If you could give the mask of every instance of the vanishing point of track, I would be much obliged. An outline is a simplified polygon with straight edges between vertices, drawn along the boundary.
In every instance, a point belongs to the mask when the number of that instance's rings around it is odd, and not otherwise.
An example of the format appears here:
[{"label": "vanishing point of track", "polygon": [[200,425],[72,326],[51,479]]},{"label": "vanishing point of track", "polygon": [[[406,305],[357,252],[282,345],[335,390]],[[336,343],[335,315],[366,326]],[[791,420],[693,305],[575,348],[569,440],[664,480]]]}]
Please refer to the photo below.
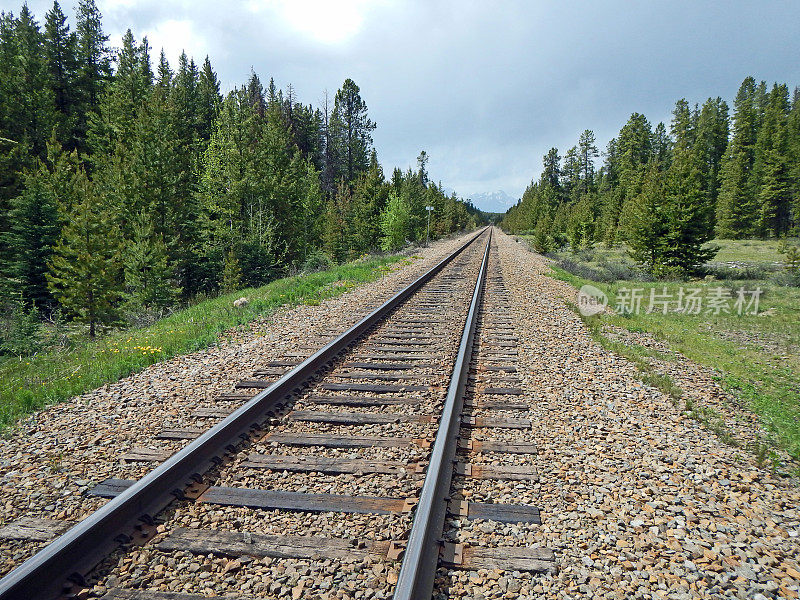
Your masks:
[{"label": "vanishing point of track", "polygon": [[[131,461],[161,461],[160,465],[138,480],[113,479],[100,483],[90,493],[112,499],[0,580],[0,600],[88,596],[89,586],[113,572],[117,557],[136,546],[151,544],[163,552],[179,550],[196,554],[285,559],[328,558],[334,560],[364,556],[401,566],[392,592],[395,599],[430,598],[441,570],[490,568],[514,571],[553,571],[554,554],[544,548],[509,546],[490,548],[460,544],[446,520],[481,519],[503,523],[539,523],[539,510],[536,506],[468,501],[460,492],[470,480],[493,479],[536,481],[536,471],[512,458],[534,453],[532,445],[508,443],[503,436],[492,438],[491,431],[531,427],[525,419],[496,416],[526,409],[516,374],[516,341],[490,230],[476,234],[428,272],[303,361],[265,361],[264,368],[236,386],[239,390],[219,398],[218,407],[198,410],[192,415],[201,421],[218,420],[216,426],[165,430],[159,438],[190,441],[174,454],[142,449],[124,457]],[[240,510],[277,510],[287,514],[331,512],[347,515],[374,515],[375,526],[391,531],[390,539],[307,535],[269,535],[242,529],[235,517],[231,528],[204,529],[179,526],[181,509],[198,504]],[[167,599],[192,597],[110,586],[103,598]],[[327,476],[327,486],[343,493],[308,492]],[[369,453],[377,447],[386,451],[379,459]],[[355,426],[370,435],[353,434]],[[485,460],[498,455],[512,460]],[[397,492],[386,496],[387,485]]]}]

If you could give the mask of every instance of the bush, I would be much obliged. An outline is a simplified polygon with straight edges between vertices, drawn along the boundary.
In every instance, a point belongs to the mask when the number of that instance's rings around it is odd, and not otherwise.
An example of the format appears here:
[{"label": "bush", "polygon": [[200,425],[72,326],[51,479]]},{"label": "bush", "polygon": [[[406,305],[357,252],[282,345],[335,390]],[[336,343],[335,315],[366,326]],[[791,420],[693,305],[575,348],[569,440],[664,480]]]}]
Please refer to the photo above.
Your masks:
[{"label": "bush", "polygon": [[334,266],[332,259],[324,252],[320,250],[317,250],[309,255],[306,259],[303,265],[303,271],[308,273],[313,272],[327,270]]},{"label": "bush", "polygon": [[573,252],[578,259],[584,262],[589,262],[593,261],[595,257],[595,253],[593,249],[589,248],[575,249],[574,248]]},{"label": "bush", "polygon": [[770,283],[784,287],[800,287],[800,272],[796,273],[786,270],[773,273],[769,278]]},{"label": "bush", "polygon": [[0,333],[0,353],[17,356],[26,356],[31,355],[41,350],[43,343],[41,335],[41,323],[38,311],[35,306],[28,309],[20,299],[11,305],[9,315],[3,324],[3,329]]},{"label": "bush", "polygon": [[775,269],[767,265],[750,265],[744,264],[742,265],[728,266],[724,264],[711,264],[704,268],[705,275],[710,275],[719,280],[747,280],[766,279]]},{"label": "bush", "polygon": [[596,281],[603,281],[605,274],[601,270],[594,268],[584,263],[573,260],[569,258],[562,257],[556,259],[559,267],[581,278]]}]

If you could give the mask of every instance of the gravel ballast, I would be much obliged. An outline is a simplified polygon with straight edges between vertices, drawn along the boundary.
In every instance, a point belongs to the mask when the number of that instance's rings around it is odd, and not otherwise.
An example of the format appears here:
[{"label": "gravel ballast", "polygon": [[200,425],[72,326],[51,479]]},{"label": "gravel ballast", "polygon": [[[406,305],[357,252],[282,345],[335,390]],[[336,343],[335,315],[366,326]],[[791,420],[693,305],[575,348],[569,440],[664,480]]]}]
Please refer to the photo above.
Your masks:
[{"label": "gravel ballast", "polygon": [[[279,310],[238,330],[222,333],[219,344],[202,351],[178,357],[150,366],[138,373],[29,416],[0,438],[0,527],[25,517],[79,522],[106,501],[84,495],[87,490],[108,477],[139,478],[154,467],[152,463],[124,463],[119,457],[135,447],[178,451],[186,442],[153,439],[165,427],[205,426],[190,414],[199,407],[220,407],[213,399],[220,393],[231,392],[236,381],[250,378],[253,372],[273,360],[294,355],[306,356],[329,341],[331,333],[341,332],[390,297],[462,244],[468,236],[462,236],[416,249],[408,264],[400,264],[377,280],[316,305],[303,305]],[[46,544],[40,542],[0,541],[0,576],[6,573]]]}]

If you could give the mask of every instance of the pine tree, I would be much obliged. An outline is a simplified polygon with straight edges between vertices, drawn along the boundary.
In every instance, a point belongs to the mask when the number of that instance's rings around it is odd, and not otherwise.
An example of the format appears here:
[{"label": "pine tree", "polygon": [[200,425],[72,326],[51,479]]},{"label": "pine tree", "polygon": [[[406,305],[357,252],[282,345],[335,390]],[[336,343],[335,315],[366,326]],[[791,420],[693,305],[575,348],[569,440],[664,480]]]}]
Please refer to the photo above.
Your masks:
[{"label": "pine tree", "polygon": [[203,66],[199,74],[197,89],[198,100],[197,117],[199,122],[198,133],[200,140],[206,142],[210,139],[213,128],[213,124],[219,112],[220,105],[222,100],[220,93],[220,85],[216,74],[212,68],[209,58],[206,56]]},{"label": "pine tree", "polygon": [[[45,157],[47,141],[56,122],[56,117],[47,65],[43,52],[44,37],[27,5],[23,5],[19,18],[14,18],[12,14],[0,13],[0,235],[11,228],[10,216],[11,202],[23,193],[24,173],[36,167],[36,160]],[[7,244],[9,240],[0,236],[0,273],[8,274],[12,269],[13,251]],[[7,285],[0,281],[0,292],[5,293],[9,290]]]},{"label": "pine tree", "polygon": [[672,163],[666,172],[663,190],[663,217],[666,221],[666,231],[663,236],[659,261],[665,272],[684,275],[696,273],[702,264],[712,257],[716,251],[702,247],[714,236],[714,205],[711,201],[703,177],[703,161],[697,149],[697,130],[698,110],[691,111],[684,99],[676,104],[671,125],[671,132],[675,140]]},{"label": "pine tree", "polygon": [[[9,218],[10,202],[22,192],[22,172],[26,165],[30,164],[30,158],[26,144],[22,143],[22,136],[19,130],[13,99],[16,94],[17,60],[18,53],[16,39],[14,32],[16,20],[11,13],[0,12],[0,233],[8,231],[10,227]],[[11,252],[0,235],[0,273],[8,272],[10,268]],[[0,294],[9,298],[12,291],[5,279],[0,279]]]},{"label": "pine tree", "polygon": [[667,232],[667,221],[665,213],[665,198],[661,174],[657,165],[654,161],[649,166],[640,191],[632,205],[633,209],[626,234],[630,255],[636,261],[646,266],[651,271],[658,274],[663,270],[664,239]]},{"label": "pine tree", "polygon": [[159,59],[159,64],[157,69],[155,86],[160,98],[165,99],[169,97],[172,87],[172,83],[174,75],[167,59],[163,49],[161,49]]},{"label": "pine tree", "polygon": [[200,208],[197,203],[198,177],[197,173],[201,155],[207,146],[210,133],[207,129],[212,123],[218,112],[219,98],[216,77],[207,63],[208,72],[201,76],[194,62],[182,54],[169,96],[156,94],[150,103],[156,124],[169,134],[158,136],[158,130],[154,131],[152,137],[157,146],[164,147],[162,168],[169,180],[168,193],[163,197],[165,221],[162,228],[156,230],[164,236],[171,263],[175,265],[184,291],[190,295],[197,290],[199,279],[195,262],[195,249],[200,239],[198,219]]},{"label": "pine tree", "polygon": [[149,95],[153,81],[147,41],[137,44],[129,28],[123,37],[122,46],[116,57],[117,69],[111,82],[104,88],[96,114],[90,116],[88,140],[96,167],[100,167],[109,154],[118,150],[124,150],[134,133],[138,114]]},{"label": "pine tree", "polygon": [[256,112],[258,116],[263,117],[266,111],[266,104],[263,85],[262,85],[258,76],[251,67],[251,74],[246,87],[248,100],[249,104]]},{"label": "pine tree", "polygon": [[788,86],[775,84],[768,98],[755,146],[753,172],[757,183],[756,198],[760,207],[758,218],[758,231],[763,236],[770,234],[777,236],[785,235],[790,231],[791,208],[790,152],[788,119],[789,111]]},{"label": "pine tree", "polygon": [[704,186],[711,202],[716,206],[719,193],[721,162],[727,146],[729,133],[728,114],[728,106],[725,101],[718,97],[714,99],[710,98],[703,104],[697,120],[696,145],[696,151],[702,163],[702,168],[704,179]]},{"label": "pine tree", "polygon": [[242,272],[238,258],[232,249],[225,253],[220,287],[222,292],[227,293],[234,291],[240,288],[242,283]]},{"label": "pine tree", "polygon": [[598,157],[599,153],[595,143],[595,138],[594,133],[590,130],[586,129],[580,136],[578,147],[581,175],[581,194],[587,194],[594,184],[594,159]]},{"label": "pine tree", "polygon": [[13,287],[27,303],[32,303],[41,309],[52,306],[52,298],[46,279],[47,267],[62,226],[62,219],[59,213],[59,204],[64,207],[70,207],[76,200],[75,177],[78,167],[78,155],[64,153],[54,137],[48,145],[48,156],[46,161],[38,161],[37,167],[25,172],[25,189],[19,197],[13,200],[10,216],[11,227],[4,238],[11,252],[6,275],[14,283]]},{"label": "pine tree", "polygon": [[340,263],[353,258],[352,246],[353,238],[351,234],[353,205],[352,190],[341,180],[337,191],[327,202],[323,228],[323,245],[326,253],[335,261]]},{"label": "pine tree", "polygon": [[541,178],[542,183],[551,187],[555,193],[556,197],[561,197],[561,157],[559,156],[557,148],[551,148],[543,158],[543,170]]},{"label": "pine tree", "polygon": [[11,66],[11,96],[5,99],[11,103],[12,112],[7,117],[9,121],[9,138],[23,144],[28,150],[32,158],[44,158],[46,154],[46,147],[56,120],[54,101],[51,87],[48,65],[43,52],[45,39],[28,7],[24,4],[14,28],[13,35],[17,54]]},{"label": "pine tree", "polygon": [[359,88],[352,79],[347,78],[336,94],[331,121],[331,141],[337,148],[337,154],[342,160],[341,172],[348,183],[354,182],[358,174],[367,170],[372,143],[371,133],[376,127],[375,123],[369,119],[367,105],[361,97]]},{"label": "pine tree", "polygon": [[336,185],[342,175],[341,170],[341,150],[334,137],[336,128],[332,121],[333,114],[333,109],[330,104],[328,94],[326,89],[324,96],[322,115],[322,135],[323,145],[322,168],[322,188],[326,198],[330,200],[336,192]]},{"label": "pine tree", "polygon": [[65,215],[66,224],[55,247],[47,277],[50,290],[65,310],[89,326],[89,337],[95,337],[97,325],[115,324],[119,318],[119,303],[122,293],[120,277],[120,235],[108,211],[95,193],[87,177],[82,172],[75,183],[80,197]]},{"label": "pine tree", "polygon": [[800,236],[800,87],[796,87],[794,91],[792,105],[788,120],[789,138],[789,143],[791,162],[791,169],[790,173],[792,184],[792,218],[794,225],[794,234]]},{"label": "pine tree", "polygon": [[155,234],[150,215],[141,212],[133,222],[133,238],[126,244],[123,262],[125,285],[124,295],[130,309],[137,312],[141,310],[162,310],[173,305],[180,293],[180,289],[174,284],[172,271],[169,266],[166,246],[161,235]]},{"label": "pine tree", "polygon": [[534,230],[533,246],[536,251],[544,254],[553,250],[553,240],[550,232],[552,225],[552,220],[549,214],[539,220]]},{"label": "pine tree", "polygon": [[755,81],[752,77],[747,77],[740,86],[734,102],[734,114],[732,126],[732,136],[723,156],[720,171],[720,189],[717,204],[717,236],[722,237],[744,237],[755,234],[757,206],[753,176],[754,150],[759,119],[756,99],[757,93]]},{"label": "pine tree", "polygon": [[568,242],[573,250],[577,250],[583,247],[590,246],[594,237],[595,219],[594,208],[597,202],[593,192],[583,195],[570,209],[566,233]]},{"label": "pine tree", "polygon": [[111,62],[107,45],[108,37],[103,33],[100,13],[94,0],[79,0],[77,8],[77,44],[78,70],[75,90],[78,107],[76,111],[78,118],[76,133],[79,151],[83,153],[87,150],[85,140],[89,127],[90,117],[98,110],[103,92],[111,76]]},{"label": "pine tree", "polygon": [[376,249],[380,243],[380,226],[381,212],[385,205],[388,195],[388,190],[384,184],[383,172],[377,160],[376,154],[373,150],[370,162],[370,167],[368,171],[360,176],[354,187],[353,194],[353,209],[351,219],[352,227],[352,247],[354,254],[359,255]]},{"label": "pine tree", "polygon": [[76,95],[76,80],[78,72],[77,43],[76,35],[70,32],[64,15],[57,1],[54,1],[52,9],[46,14],[44,45],[50,77],[50,85],[58,116],[57,120],[59,128],[58,138],[68,151],[77,148],[79,142],[76,129],[78,120],[77,110],[78,106]]},{"label": "pine tree", "polygon": [[581,181],[582,165],[577,147],[573,146],[565,153],[563,167],[561,170],[561,187],[563,191],[565,201],[577,201],[581,190]]},{"label": "pine tree", "polygon": [[[231,93],[223,103],[219,119],[204,157],[199,196],[201,208],[206,249],[216,248],[216,256],[221,257],[220,250],[240,252],[242,239],[247,242],[248,254],[270,265],[270,276],[289,262],[300,262],[308,252],[304,234],[310,228],[303,221],[318,204],[310,196],[317,193],[317,174],[298,151],[290,152],[288,132],[270,110],[262,117],[253,105],[248,91],[244,88]],[[262,257],[263,252],[270,254],[270,259]],[[243,265],[245,256],[238,256]]]},{"label": "pine tree", "polygon": [[672,141],[667,133],[666,128],[663,122],[659,122],[653,131],[652,140],[652,156],[656,163],[662,171],[668,169],[671,163],[672,155]]},{"label": "pine tree", "polygon": [[43,166],[25,176],[25,189],[19,197],[13,200],[10,215],[11,230],[6,234],[6,241],[11,252],[7,276],[27,303],[31,303],[41,308],[48,305],[51,299],[45,276],[48,261],[60,229],[56,201],[47,185],[48,174]]},{"label": "pine tree", "polygon": [[632,203],[641,190],[645,174],[653,155],[651,126],[643,114],[633,113],[616,138],[616,176],[621,195],[620,226],[625,230],[630,230],[630,225],[626,221],[632,213]]}]

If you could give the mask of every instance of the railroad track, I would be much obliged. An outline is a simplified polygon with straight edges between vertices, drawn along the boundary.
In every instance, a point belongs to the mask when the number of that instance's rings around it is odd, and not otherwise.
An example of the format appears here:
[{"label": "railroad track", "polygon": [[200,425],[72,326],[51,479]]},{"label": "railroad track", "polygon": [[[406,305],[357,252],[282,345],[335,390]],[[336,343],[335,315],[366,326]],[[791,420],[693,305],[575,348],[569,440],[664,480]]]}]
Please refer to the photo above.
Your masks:
[{"label": "railroad track", "polygon": [[[188,426],[164,428],[153,441],[120,456],[125,463],[159,464],[139,480],[109,479],[92,488],[90,494],[111,500],[0,581],[0,599],[63,597],[156,600],[189,600],[215,594],[253,597],[316,597],[326,589],[346,597],[426,598],[447,595],[448,573],[458,569],[551,572],[556,567],[552,551],[507,541],[485,548],[469,537],[473,524],[534,526],[540,522],[539,507],[493,499],[492,482],[535,482],[531,456],[536,451],[530,440],[514,441],[515,432],[531,429],[516,372],[516,336],[490,231],[484,229],[438,265],[308,358],[265,360],[262,369],[187,417]],[[29,523],[17,526],[19,537],[59,524]],[[170,444],[185,444],[176,453]]]}]

